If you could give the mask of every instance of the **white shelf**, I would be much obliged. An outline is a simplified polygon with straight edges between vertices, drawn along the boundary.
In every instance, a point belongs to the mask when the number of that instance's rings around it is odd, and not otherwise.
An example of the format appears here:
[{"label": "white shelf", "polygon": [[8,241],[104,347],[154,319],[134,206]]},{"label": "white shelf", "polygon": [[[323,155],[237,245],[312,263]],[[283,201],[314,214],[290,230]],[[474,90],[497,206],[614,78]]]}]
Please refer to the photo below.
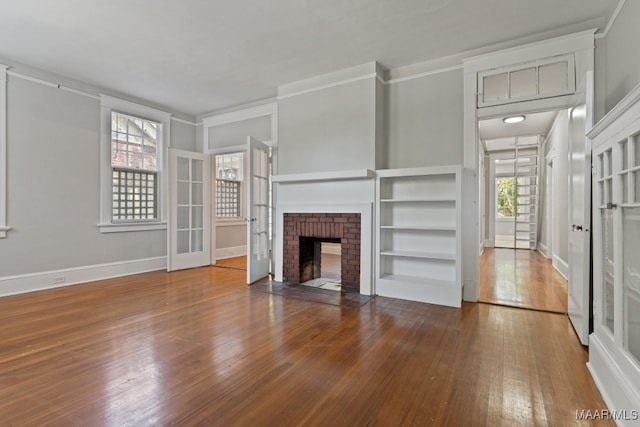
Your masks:
[{"label": "white shelf", "polygon": [[447,287],[455,286],[456,282],[451,280],[447,280],[431,278],[427,277],[420,277],[404,275],[388,274],[383,275],[379,278],[385,280],[401,282],[418,283],[418,284],[423,283],[427,284],[440,286]]},{"label": "white shelf", "polygon": [[397,169],[377,171],[376,201],[377,209],[377,236],[376,291],[378,295],[459,307],[462,299],[461,272],[461,233],[457,232],[462,226],[461,200],[462,196],[462,169],[459,165],[446,167]]},{"label": "white shelf", "polygon": [[415,251],[382,250],[379,255],[384,256],[404,257],[413,258],[430,259],[447,260],[456,260],[456,253],[433,252]]},{"label": "white shelf", "polygon": [[403,230],[426,231],[449,231],[456,232],[456,226],[439,226],[435,225],[423,226],[418,226],[406,225],[408,226],[400,225],[384,225],[379,227],[382,229],[393,230]]}]

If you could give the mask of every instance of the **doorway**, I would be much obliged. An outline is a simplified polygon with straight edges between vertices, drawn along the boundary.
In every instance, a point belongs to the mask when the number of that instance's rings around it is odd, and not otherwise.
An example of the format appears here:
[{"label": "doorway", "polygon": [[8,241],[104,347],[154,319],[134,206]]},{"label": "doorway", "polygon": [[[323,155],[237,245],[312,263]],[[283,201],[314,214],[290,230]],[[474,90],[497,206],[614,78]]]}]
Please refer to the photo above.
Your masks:
[{"label": "doorway", "polygon": [[[553,174],[567,171],[568,155],[567,149],[568,133],[567,109],[522,114],[520,123],[508,123],[503,116],[478,121],[481,162],[485,167],[481,184],[483,199],[480,204],[486,210],[479,215],[485,222],[482,228],[483,251],[480,257],[479,301],[496,304],[563,313],[567,313],[567,279],[554,266],[550,237],[561,235],[560,228],[566,230],[568,218],[558,222],[552,214],[560,204],[559,198],[564,197],[566,210],[567,190],[566,178],[563,185],[556,189],[556,195],[552,198]],[[555,159],[559,152],[565,164],[555,170],[547,165],[549,154]],[[558,261],[567,260],[566,251],[555,254]],[[555,244],[556,251],[561,250],[560,245]]]},{"label": "doorway", "polygon": [[247,274],[247,283],[251,284],[268,276],[271,272],[272,218],[272,191],[270,179],[272,173],[271,148],[266,144],[248,135],[246,145],[243,151],[231,152],[224,150],[214,155],[214,214],[212,218],[214,233],[211,264],[222,267],[245,270]]}]

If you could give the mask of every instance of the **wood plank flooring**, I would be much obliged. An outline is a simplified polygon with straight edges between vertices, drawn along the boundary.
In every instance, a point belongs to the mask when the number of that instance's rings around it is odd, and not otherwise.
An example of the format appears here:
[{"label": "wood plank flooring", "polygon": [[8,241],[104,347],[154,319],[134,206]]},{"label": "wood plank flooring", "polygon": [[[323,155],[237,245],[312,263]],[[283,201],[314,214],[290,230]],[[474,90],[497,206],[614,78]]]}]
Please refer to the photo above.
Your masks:
[{"label": "wood plank flooring", "polygon": [[479,300],[483,302],[562,313],[567,313],[567,281],[553,267],[550,261],[537,251],[494,248],[486,248],[480,258],[480,291]]},{"label": "wood plank flooring", "polygon": [[576,410],[606,408],[585,366],[587,352],[577,341],[565,315],[466,302],[458,309],[377,297],[357,310],[252,291],[244,283],[245,273],[231,269],[209,267],[170,273],[156,272],[4,298],[0,298],[0,425],[5,426],[356,426],[562,426],[585,425],[576,420]]},{"label": "wood plank flooring", "polygon": [[247,256],[240,256],[236,257],[228,258],[216,260],[216,267],[231,268],[237,269],[239,270],[246,271],[247,267]]}]

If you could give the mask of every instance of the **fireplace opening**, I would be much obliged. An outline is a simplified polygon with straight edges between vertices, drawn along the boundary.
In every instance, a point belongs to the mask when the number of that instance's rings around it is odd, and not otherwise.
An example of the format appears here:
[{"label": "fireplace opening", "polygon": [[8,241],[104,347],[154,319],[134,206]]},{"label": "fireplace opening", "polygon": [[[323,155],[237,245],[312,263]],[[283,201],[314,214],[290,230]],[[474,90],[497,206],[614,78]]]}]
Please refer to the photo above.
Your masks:
[{"label": "fireplace opening", "polygon": [[302,285],[337,291],[341,291],[341,239],[335,238],[300,237],[300,284]]},{"label": "fireplace opening", "polygon": [[[284,213],[283,248],[283,277],[286,282],[297,284],[320,278],[323,271],[323,265],[331,265],[331,261],[322,262],[322,244],[339,244],[340,288],[341,292],[360,292],[361,213],[327,213],[320,212],[316,213]],[[329,245],[325,245],[325,253],[330,252]],[[326,254],[325,258],[337,259]]]}]

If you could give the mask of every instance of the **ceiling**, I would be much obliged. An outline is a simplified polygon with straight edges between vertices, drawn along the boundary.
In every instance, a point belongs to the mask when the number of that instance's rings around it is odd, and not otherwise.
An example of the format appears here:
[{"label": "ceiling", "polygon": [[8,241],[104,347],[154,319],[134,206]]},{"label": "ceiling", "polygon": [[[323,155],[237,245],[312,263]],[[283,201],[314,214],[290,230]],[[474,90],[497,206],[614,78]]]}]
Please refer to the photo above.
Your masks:
[{"label": "ceiling", "polygon": [[114,91],[128,94],[182,112],[195,115],[274,96],[280,85],[372,61],[379,61],[384,67],[393,68],[456,54],[545,32],[566,33],[605,24],[619,0],[305,0],[109,0],[97,1],[75,0],[0,0],[0,60],[8,65],[16,63],[42,69]]},{"label": "ceiling", "polygon": [[513,141],[512,137],[540,135],[546,136],[550,130],[559,111],[548,111],[535,113],[525,114],[525,121],[513,124],[507,124],[503,122],[503,117],[481,120],[478,122],[479,132],[479,138],[483,143],[486,151],[496,151],[514,148]]}]

